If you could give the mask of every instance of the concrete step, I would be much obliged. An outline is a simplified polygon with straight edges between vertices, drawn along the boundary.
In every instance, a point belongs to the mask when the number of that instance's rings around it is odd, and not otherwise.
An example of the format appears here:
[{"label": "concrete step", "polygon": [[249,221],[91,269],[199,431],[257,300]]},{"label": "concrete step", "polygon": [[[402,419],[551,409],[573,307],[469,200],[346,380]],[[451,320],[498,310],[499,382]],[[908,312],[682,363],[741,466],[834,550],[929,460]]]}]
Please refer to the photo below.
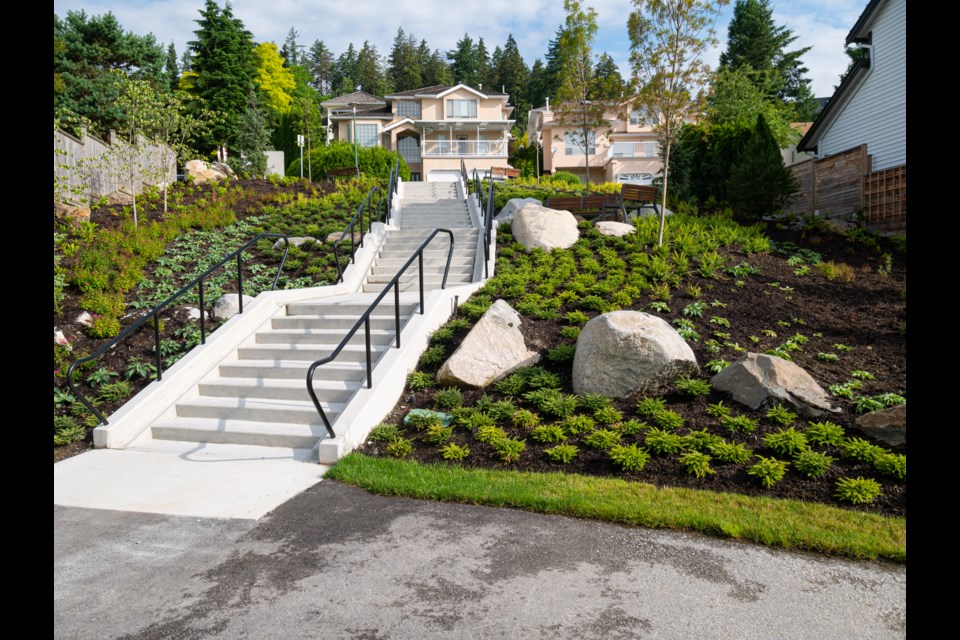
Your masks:
[{"label": "concrete step", "polygon": [[[274,345],[254,344],[238,348],[238,359],[247,360],[305,361],[309,363],[325,358],[332,354],[339,342],[335,344],[315,345]],[[366,362],[366,352],[365,345],[347,344],[334,361],[339,362]],[[371,345],[371,358],[374,363],[391,347],[383,345]],[[376,291],[376,285],[371,285],[370,291]],[[380,290],[384,285],[380,284]]]},{"label": "concrete step", "polygon": [[[252,360],[247,359],[221,363],[218,372],[222,378],[255,378],[263,380],[295,380],[301,382],[306,389],[305,384],[307,371],[312,362],[302,361]],[[325,380],[332,381],[366,381],[366,366],[364,361],[346,361],[342,362],[338,360],[318,367],[317,372],[321,371]],[[315,372],[315,379],[320,374]]]},{"label": "concrete step", "polygon": [[[393,257],[389,255],[385,256],[382,254],[375,262],[374,267],[387,267],[396,270],[403,266],[408,259]],[[450,261],[451,267],[460,266],[473,265],[474,261],[473,253],[464,252],[458,255],[456,248],[453,256]],[[446,263],[446,253],[432,257],[424,256],[423,263],[425,268],[434,267],[438,267],[443,268]],[[420,261],[414,261],[409,268],[417,268]]]},{"label": "concrete step", "polygon": [[[274,318],[271,322],[271,328],[278,330],[300,330],[305,331],[318,330],[341,330],[343,336],[357,321],[360,315],[330,315],[308,316],[297,315],[299,316],[285,316]],[[371,329],[384,330],[396,330],[396,324],[394,315],[379,314],[370,316],[370,323]],[[401,329],[407,315],[401,314]],[[402,261],[397,266],[402,266]]]},{"label": "concrete step", "polygon": [[[371,296],[369,302],[332,304],[320,302],[310,302],[292,303],[287,305],[287,316],[322,316],[326,315],[351,316],[356,320],[364,313],[376,297]],[[383,299],[377,306],[371,317],[379,317],[384,316],[393,317],[395,313],[394,300],[388,297]],[[418,309],[419,303],[401,301],[400,306],[401,317],[408,316]]]},{"label": "concrete step", "polygon": [[[273,330],[257,332],[254,341],[258,344],[317,345],[328,344],[338,345],[346,336],[349,329],[315,330],[290,329],[292,330]],[[395,332],[391,330],[371,328],[370,335],[371,345],[387,345],[395,342]],[[366,343],[366,331],[362,325],[348,341],[347,345],[361,345]]]},{"label": "concrete step", "polygon": [[[210,397],[223,397],[270,400],[289,400],[302,401],[311,400],[306,385],[306,375],[301,379],[214,378],[200,383],[197,388],[201,396]],[[318,373],[315,372],[313,383],[314,390],[321,402],[346,403],[362,385],[361,381],[341,381],[324,379],[318,379]],[[323,370],[320,375],[327,373]]]},{"label": "concrete step", "polygon": [[[442,277],[425,277],[424,286],[424,290],[432,290],[441,288]],[[411,279],[410,281],[400,282],[399,287],[402,292],[419,291],[419,280]],[[466,284],[472,282],[472,276],[450,276],[447,281],[447,286]],[[376,282],[368,282],[363,284],[362,288],[364,292],[372,292],[382,289],[384,283]]]},{"label": "concrete step", "polygon": [[[394,275],[397,271],[398,267],[389,265],[381,266],[379,264],[372,267],[369,275]],[[449,275],[458,274],[472,274],[474,269],[472,262],[468,264],[456,265],[451,264],[448,273]],[[439,264],[424,265],[424,274],[444,273],[445,264],[441,263]],[[419,270],[417,262],[413,262],[406,270],[401,278],[418,274]]]},{"label": "concrete step", "polygon": [[[202,396],[179,402],[176,407],[176,415],[180,418],[202,418],[214,420],[231,420],[248,423],[253,422],[305,425],[309,427],[320,427],[325,434],[320,416],[309,397],[305,400],[278,400],[251,398],[209,397]],[[344,408],[344,403],[327,403],[321,400],[321,405],[331,422]]]},{"label": "concrete step", "polygon": [[[210,418],[182,418],[174,420],[159,421],[152,426],[151,431],[154,439],[206,443],[252,445],[274,447],[287,447],[297,449],[312,449],[319,440],[328,435],[326,429],[314,408],[318,423],[308,424],[279,423]],[[332,422],[335,416],[328,413],[328,418]]]},{"label": "concrete step", "polygon": [[[387,240],[393,240],[415,238],[422,240],[429,236],[431,232],[430,230],[416,229],[400,229],[398,230],[390,230],[387,235]],[[468,225],[464,227],[457,227],[449,228],[454,234],[455,238],[467,236],[477,236],[481,230]],[[439,233],[437,239],[449,239],[449,235],[445,233]]]}]

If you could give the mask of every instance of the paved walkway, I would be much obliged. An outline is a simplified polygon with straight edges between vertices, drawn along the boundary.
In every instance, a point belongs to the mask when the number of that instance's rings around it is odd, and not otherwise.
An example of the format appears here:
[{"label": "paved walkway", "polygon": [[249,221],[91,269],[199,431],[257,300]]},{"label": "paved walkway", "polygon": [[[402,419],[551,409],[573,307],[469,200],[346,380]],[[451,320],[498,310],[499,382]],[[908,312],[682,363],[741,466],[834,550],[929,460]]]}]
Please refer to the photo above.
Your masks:
[{"label": "paved walkway", "polygon": [[[319,481],[323,467],[291,458],[256,458],[255,452],[212,448],[162,456],[148,451],[92,451],[54,465],[54,637],[67,639],[274,638],[438,639],[535,638],[588,640],[625,638],[702,639],[881,639],[906,637],[906,568],[899,565],[845,561],[674,532],[634,528],[518,511],[375,496],[332,481]],[[179,460],[163,468],[150,459]]]}]

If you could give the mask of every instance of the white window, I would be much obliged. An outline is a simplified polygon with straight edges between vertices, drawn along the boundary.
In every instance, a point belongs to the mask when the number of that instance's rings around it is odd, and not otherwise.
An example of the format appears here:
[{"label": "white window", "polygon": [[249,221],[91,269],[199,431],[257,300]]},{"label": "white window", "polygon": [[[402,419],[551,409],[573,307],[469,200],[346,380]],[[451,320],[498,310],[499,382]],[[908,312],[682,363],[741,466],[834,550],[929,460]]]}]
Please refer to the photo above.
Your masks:
[{"label": "white window", "polygon": [[397,101],[397,115],[401,117],[420,118],[421,114],[421,106],[419,101]]},{"label": "white window", "polygon": [[656,118],[650,115],[649,111],[645,109],[633,109],[629,115],[629,123],[633,126],[653,126],[656,122]]},{"label": "white window", "polygon": [[377,124],[359,124],[353,125],[351,122],[350,131],[352,131],[355,125],[356,131],[356,139],[358,146],[365,147],[378,147],[377,132]]},{"label": "white window", "polygon": [[591,131],[587,132],[587,146],[583,142],[583,131],[572,131],[565,134],[565,155],[581,155],[585,151],[584,147],[588,146],[587,154],[596,154],[596,147],[595,132]]},{"label": "white window", "polygon": [[477,106],[478,104],[476,99],[448,99],[446,102],[446,118],[478,118],[478,113]]},{"label": "white window", "polygon": [[420,147],[417,139],[412,137],[405,137],[398,140],[398,150],[401,156],[408,164],[413,163],[421,163],[421,158]]}]

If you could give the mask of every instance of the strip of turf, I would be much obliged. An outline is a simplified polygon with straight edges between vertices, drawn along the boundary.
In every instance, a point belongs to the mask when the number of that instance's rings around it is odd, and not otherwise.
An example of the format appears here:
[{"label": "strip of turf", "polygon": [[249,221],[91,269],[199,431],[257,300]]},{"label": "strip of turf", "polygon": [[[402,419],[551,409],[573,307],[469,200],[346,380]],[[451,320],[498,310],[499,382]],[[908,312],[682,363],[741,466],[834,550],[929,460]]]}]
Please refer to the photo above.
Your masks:
[{"label": "strip of turf", "polygon": [[660,488],[647,484],[616,479],[559,473],[530,473],[463,468],[452,465],[426,465],[411,461],[369,457],[355,452],[347,455],[328,471],[325,477],[381,494],[500,507],[509,507],[550,514],[558,514],[635,526],[692,530],[715,536],[749,540],[774,547],[811,551],[860,559],[885,559],[906,563],[906,518],[895,518],[846,510],[824,505],[680,488]]}]

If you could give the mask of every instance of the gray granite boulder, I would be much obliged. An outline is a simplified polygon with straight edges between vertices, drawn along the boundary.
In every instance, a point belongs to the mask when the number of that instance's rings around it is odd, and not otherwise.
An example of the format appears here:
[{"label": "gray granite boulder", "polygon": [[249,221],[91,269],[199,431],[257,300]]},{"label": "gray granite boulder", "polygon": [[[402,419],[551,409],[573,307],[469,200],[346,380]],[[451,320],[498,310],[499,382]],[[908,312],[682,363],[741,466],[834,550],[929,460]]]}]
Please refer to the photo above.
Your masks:
[{"label": "gray granite boulder", "polygon": [[906,405],[904,404],[864,414],[856,419],[856,427],[868,437],[881,443],[887,447],[897,447],[906,445]]},{"label": "gray granite boulder", "polygon": [[[225,320],[239,313],[239,309],[240,299],[238,294],[232,293],[221,296],[213,305],[210,312],[211,317],[215,320]],[[253,302],[254,297],[244,295],[243,302],[245,306]]]},{"label": "gray granite boulder", "polygon": [[817,418],[831,415],[840,411],[832,406],[830,396],[805,370],[793,362],[766,354],[748,353],[745,357],[725,368],[711,378],[711,384],[715,390],[727,393],[736,401],[753,409],[768,408],[781,404],[794,410],[802,416]]},{"label": "gray granite boulder", "polygon": [[495,224],[510,223],[517,211],[527,204],[534,204],[542,207],[542,201],[535,198],[514,198],[507,201],[501,210],[494,219]]},{"label": "gray granite boulder", "polygon": [[584,325],[577,340],[572,372],[574,391],[578,394],[600,394],[616,398],[625,398],[635,393],[651,393],[670,385],[681,375],[695,375],[700,371],[693,351],[673,327],[659,317],[642,312],[624,310],[610,312],[593,318]]},{"label": "gray granite boulder", "polygon": [[567,211],[555,210],[535,204],[527,204],[521,208],[514,214],[511,224],[512,233],[516,241],[522,244],[526,249],[541,248],[549,251],[555,248],[570,248],[579,238],[578,223],[573,214]]}]

